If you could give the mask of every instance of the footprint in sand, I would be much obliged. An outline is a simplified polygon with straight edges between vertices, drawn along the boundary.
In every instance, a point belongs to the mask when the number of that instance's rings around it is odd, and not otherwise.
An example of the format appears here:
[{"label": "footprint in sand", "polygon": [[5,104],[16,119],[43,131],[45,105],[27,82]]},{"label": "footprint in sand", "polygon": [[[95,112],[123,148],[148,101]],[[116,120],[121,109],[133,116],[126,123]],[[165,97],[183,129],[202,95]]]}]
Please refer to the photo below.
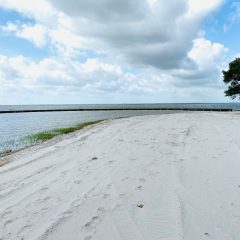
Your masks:
[{"label": "footprint in sand", "polygon": [[120,199],[121,198],[124,198],[127,194],[126,193],[123,193],[119,194]]},{"label": "footprint in sand", "polygon": [[67,172],[68,171],[64,171],[60,173],[60,176],[64,178],[65,178],[65,176]]},{"label": "footprint in sand", "polygon": [[85,240],[91,240],[92,238],[92,236],[88,236],[83,239]]},{"label": "footprint in sand", "polygon": [[110,197],[110,194],[103,194],[103,199],[106,199]]},{"label": "footprint in sand", "polygon": [[12,219],[10,219],[4,222],[4,228],[8,227],[6,226],[10,224],[15,220]]},{"label": "footprint in sand", "polygon": [[50,188],[46,187],[42,187],[41,190],[42,192],[48,190]]},{"label": "footprint in sand", "polygon": [[81,180],[77,180],[73,182],[78,185],[83,182]]},{"label": "footprint in sand", "polygon": [[4,212],[1,216],[1,218],[5,217],[13,212],[11,211],[8,211]]},{"label": "footprint in sand", "polygon": [[[18,232],[19,235],[23,233],[25,230],[30,228],[31,226],[32,228],[32,224],[26,224],[28,225],[24,225]],[[22,238],[20,239],[25,239],[23,238]]]},{"label": "footprint in sand", "polygon": [[119,203],[117,204],[113,207],[112,208],[111,210],[113,211],[118,210],[122,210],[123,209],[123,205]]},{"label": "footprint in sand", "polygon": [[146,179],[142,178],[140,178],[139,181],[142,182],[146,182]]},{"label": "footprint in sand", "polygon": [[97,215],[92,217],[91,220],[84,224],[84,226],[83,226],[85,230],[90,231],[91,231],[95,230],[98,224],[101,223],[103,216],[104,218],[103,212],[104,214],[104,209],[101,207],[100,206],[97,210]]},{"label": "footprint in sand", "polygon": [[130,161],[136,161],[136,159],[135,158],[131,158]]},{"label": "footprint in sand", "polygon": [[99,216],[95,216],[93,217],[92,218],[92,219],[84,225],[84,228],[89,229],[87,230],[91,230],[94,229],[95,225],[95,224],[99,222]]},{"label": "footprint in sand", "polygon": [[121,180],[124,181],[125,181],[129,179],[129,177],[126,177]]}]

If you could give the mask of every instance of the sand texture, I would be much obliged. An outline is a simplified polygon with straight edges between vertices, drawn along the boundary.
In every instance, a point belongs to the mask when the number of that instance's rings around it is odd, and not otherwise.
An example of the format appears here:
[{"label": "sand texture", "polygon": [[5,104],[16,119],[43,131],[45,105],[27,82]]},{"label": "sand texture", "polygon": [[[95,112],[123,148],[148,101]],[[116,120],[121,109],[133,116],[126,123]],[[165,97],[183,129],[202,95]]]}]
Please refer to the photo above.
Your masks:
[{"label": "sand texture", "polygon": [[137,117],[107,121],[71,134],[59,137],[50,141],[14,154],[8,159],[9,163],[0,168],[0,240],[9,240],[149,240],[240,240],[240,113],[179,113],[154,116]]}]

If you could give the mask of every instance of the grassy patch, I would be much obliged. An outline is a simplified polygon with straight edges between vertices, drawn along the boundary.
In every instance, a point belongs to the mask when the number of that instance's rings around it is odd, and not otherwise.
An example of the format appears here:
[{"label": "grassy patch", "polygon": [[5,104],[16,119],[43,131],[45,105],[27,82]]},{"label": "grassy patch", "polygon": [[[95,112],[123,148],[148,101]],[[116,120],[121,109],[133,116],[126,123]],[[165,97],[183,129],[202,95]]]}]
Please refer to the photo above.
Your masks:
[{"label": "grassy patch", "polygon": [[28,141],[32,143],[36,143],[46,141],[55,137],[59,135],[66,134],[73,132],[77,130],[79,130],[85,127],[96,124],[100,122],[101,122],[101,120],[99,121],[88,122],[82,123],[72,127],[55,129],[54,130],[41,132],[31,135],[27,136],[26,139]]}]

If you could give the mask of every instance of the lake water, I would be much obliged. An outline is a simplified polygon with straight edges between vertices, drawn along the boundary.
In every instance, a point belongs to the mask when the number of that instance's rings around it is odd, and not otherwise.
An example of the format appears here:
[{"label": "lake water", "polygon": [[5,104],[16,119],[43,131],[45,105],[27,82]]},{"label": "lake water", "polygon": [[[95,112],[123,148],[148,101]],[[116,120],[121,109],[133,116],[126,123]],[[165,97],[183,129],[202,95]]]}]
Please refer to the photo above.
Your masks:
[{"label": "lake water", "polygon": [[18,110],[49,109],[71,109],[82,108],[86,109],[97,108],[101,109],[114,108],[120,109],[116,111],[93,111],[75,112],[71,111],[67,112],[45,112],[23,113],[0,114],[0,152],[8,150],[15,150],[24,147],[27,143],[21,140],[26,136],[35,133],[52,129],[72,126],[83,122],[94,121],[104,119],[109,119],[121,117],[126,117],[143,115],[162,114],[169,113],[173,111],[143,110],[138,111],[132,110],[124,111],[123,108],[159,108],[163,107],[186,108],[232,108],[240,111],[240,104],[236,103],[223,103],[221,104],[146,104],[102,105],[26,105],[22,106],[18,105],[6,106],[0,105],[0,110]]}]

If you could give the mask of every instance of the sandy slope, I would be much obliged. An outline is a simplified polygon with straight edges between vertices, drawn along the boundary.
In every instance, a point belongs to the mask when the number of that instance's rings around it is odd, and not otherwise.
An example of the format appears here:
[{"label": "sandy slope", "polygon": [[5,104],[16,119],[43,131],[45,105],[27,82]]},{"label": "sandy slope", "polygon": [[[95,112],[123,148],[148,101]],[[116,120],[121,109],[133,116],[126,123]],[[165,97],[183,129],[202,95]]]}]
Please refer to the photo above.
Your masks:
[{"label": "sandy slope", "polygon": [[110,121],[98,125],[21,152],[12,157],[12,162],[0,168],[0,240],[40,239],[69,240],[203,240],[207,239],[222,240],[240,240],[240,113],[188,113],[180,114],[140,117]]}]

